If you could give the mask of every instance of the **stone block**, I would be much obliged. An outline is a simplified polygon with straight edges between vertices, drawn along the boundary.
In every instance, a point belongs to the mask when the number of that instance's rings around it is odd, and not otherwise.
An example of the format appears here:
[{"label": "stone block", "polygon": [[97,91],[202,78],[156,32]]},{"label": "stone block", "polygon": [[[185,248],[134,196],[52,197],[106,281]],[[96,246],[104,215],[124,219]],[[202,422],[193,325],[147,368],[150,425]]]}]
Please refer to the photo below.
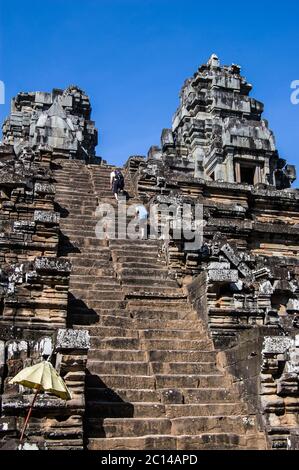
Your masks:
[{"label": "stone block", "polygon": [[54,195],[55,193],[55,186],[51,184],[47,183],[43,183],[37,182],[36,184],[35,182],[34,190],[36,195],[42,195],[47,194]]},{"label": "stone block", "polygon": [[13,225],[15,231],[28,232],[34,232],[35,228],[35,224],[34,222],[18,220],[19,221],[15,221]]},{"label": "stone block", "polygon": [[230,268],[230,263],[228,262],[210,262],[208,265],[208,269],[211,270],[229,270]]},{"label": "stone block", "polygon": [[39,222],[53,224],[59,224],[60,216],[60,214],[56,212],[50,211],[35,210],[34,215],[34,222]]},{"label": "stone block", "polygon": [[282,354],[286,352],[293,344],[294,342],[291,338],[280,336],[267,336],[264,338],[263,347],[263,351],[261,351],[265,354]]},{"label": "stone block", "polygon": [[57,333],[55,351],[74,350],[85,350],[87,351],[90,347],[90,336],[87,330],[59,329]]},{"label": "stone block", "polygon": [[236,254],[234,250],[229,244],[226,244],[221,247],[221,250],[232,264],[237,267],[240,263],[241,262],[241,258]]},{"label": "stone block", "polygon": [[60,273],[65,273],[67,274],[71,272],[72,264],[70,260],[61,258],[43,257],[37,257],[34,262],[34,266],[36,271],[39,272],[43,272]]},{"label": "stone block", "polygon": [[222,269],[218,270],[209,270],[208,273],[208,280],[211,282],[219,282],[232,283],[236,283],[238,280],[238,271],[236,270],[231,270]]},{"label": "stone block", "polygon": [[241,262],[238,266],[238,271],[245,277],[250,278],[252,276],[252,272],[250,268],[243,262]]}]

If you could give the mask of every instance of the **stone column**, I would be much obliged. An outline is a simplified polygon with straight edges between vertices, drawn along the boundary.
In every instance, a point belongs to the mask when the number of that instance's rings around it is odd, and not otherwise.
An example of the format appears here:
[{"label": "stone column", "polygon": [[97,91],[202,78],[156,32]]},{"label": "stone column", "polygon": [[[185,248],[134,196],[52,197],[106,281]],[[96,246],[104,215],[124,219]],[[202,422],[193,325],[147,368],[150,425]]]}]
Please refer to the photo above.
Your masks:
[{"label": "stone column", "polygon": [[227,150],[226,163],[226,170],[227,182],[231,183],[235,182],[234,169],[234,161],[233,156],[234,158],[234,152],[232,148],[228,148]]},{"label": "stone column", "polygon": [[57,416],[47,419],[44,432],[45,440],[45,448],[52,450],[80,450],[84,448],[83,431],[83,420],[85,408],[85,377],[87,357],[88,350],[90,346],[90,339],[88,331],[84,330],[60,329],[57,332],[55,351],[57,353],[56,360],[56,368],[65,382],[71,394],[72,399],[66,402],[62,415],[64,419],[57,419]]}]

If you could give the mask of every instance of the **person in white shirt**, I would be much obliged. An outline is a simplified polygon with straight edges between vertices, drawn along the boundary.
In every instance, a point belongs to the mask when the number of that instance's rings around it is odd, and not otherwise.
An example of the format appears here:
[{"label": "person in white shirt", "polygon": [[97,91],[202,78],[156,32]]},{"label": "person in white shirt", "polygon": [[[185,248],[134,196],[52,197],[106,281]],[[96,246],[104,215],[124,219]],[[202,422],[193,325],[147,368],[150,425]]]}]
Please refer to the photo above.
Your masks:
[{"label": "person in white shirt", "polygon": [[140,229],[141,235],[141,239],[143,239],[147,238],[147,226],[148,212],[146,208],[142,205],[138,205],[135,209],[135,218],[138,218],[139,222]]}]

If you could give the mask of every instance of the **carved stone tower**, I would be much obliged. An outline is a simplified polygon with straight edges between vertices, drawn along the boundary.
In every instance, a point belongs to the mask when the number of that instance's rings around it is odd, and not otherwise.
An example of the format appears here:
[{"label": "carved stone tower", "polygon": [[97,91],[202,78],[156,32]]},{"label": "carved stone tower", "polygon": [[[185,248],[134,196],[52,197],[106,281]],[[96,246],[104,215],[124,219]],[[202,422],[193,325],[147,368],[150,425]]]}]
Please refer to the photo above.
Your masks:
[{"label": "carved stone tower", "polygon": [[218,58],[214,53],[206,64],[201,66],[192,78],[185,81],[180,94],[180,104],[173,118],[172,129],[164,129],[161,138],[161,150],[156,147],[151,148],[150,154],[158,158],[162,151],[162,156],[172,157],[178,163],[179,158],[197,177],[208,181],[212,180],[233,183],[246,183],[252,185],[256,185],[260,183],[281,188],[290,187],[291,182],[295,179],[295,168],[280,158],[275,146],[275,140],[266,120],[262,119],[263,104],[255,99],[248,96],[252,87],[240,73],[239,65],[221,66]]}]

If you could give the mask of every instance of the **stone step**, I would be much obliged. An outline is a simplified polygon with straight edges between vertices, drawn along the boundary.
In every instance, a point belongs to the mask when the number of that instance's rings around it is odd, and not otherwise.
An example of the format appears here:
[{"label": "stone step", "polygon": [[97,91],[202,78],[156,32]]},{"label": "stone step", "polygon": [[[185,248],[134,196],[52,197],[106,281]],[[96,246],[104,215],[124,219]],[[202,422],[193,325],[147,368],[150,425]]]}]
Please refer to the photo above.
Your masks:
[{"label": "stone step", "polygon": [[91,192],[90,187],[90,186],[91,185],[87,186],[86,185],[76,192],[76,188],[75,187],[70,185],[67,189],[66,189],[61,186],[58,187],[58,183],[54,186],[56,187],[55,202],[57,202],[61,203],[61,201],[72,201],[72,197],[77,203],[82,197],[82,200],[91,202],[96,203],[96,197],[93,190]]},{"label": "stone step", "polygon": [[103,310],[107,311],[108,309],[113,310],[115,310],[120,309],[125,307],[125,301],[119,300],[112,300],[104,299],[102,300],[90,300],[88,301],[89,307],[102,312]]},{"label": "stone step", "polygon": [[[146,270],[143,268],[139,268],[132,266],[133,267],[126,268],[124,267],[119,270],[119,276],[123,279],[126,284],[130,284],[136,282],[137,279],[140,284],[140,281],[144,282],[158,279],[159,280],[165,280],[165,282],[169,282],[168,277],[168,271],[158,266],[154,268],[147,267]],[[177,286],[177,283],[175,281],[171,281],[170,285],[173,285]]]},{"label": "stone step", "polygon": [[89,224],[94,224],[98,221],[94,214],[84,214],[80,213],[75,215],[71,212],[67,217],[61,218],[62,221],[77,226],[79,222],[83,225],[84,223]]},{"label": "stone step", "polygon": [[78,254],[83,254],[87,257],[97,259],[98,255],[102,252],[102,250],[106,248],[106,246],[107,240],[97,240],[102,243],[98,246],[91,246],[93,245],[87,246],[84,245],[80,242],[74,241],[75,247],[78,251],[75,251],[70,253],[71,255]]},{"label": "stone step", "polygon": [[111,375],[102,374],[98,376],[94,374],[88,377],[88,384],[89,386],[93,384],[94,386],[103,388],[104,387],[115,389],[145,389],[155,389],[155,377],[146,375],[145,376],[117,375]]},{"label": "stone step", "polygon": [[160,434],[171,434],[171,420],[164,418],[132,418],[128,419],[114,418],[91,418],[88,420],[90,436],[95,435],[98,437],[124,437],[122,436],[131,437],[153,434],[153,435]]},{"label": "stone step", "polygon": [[71,274],[71,282],[75,284],[75,283],[79,283],[83,280],[85,284],[87,283],[92,284],[90,283],[96,282],[98,286],[101,282],[104,286],[106,284],[110,285],[112,284],[120,286],[116,278],[112,269],[106,269],[105,274],[106,275],[96,275],[86,274],[82,276],[82,275],[75,272]]},{"label": "stone step", "polygon": [[163,258],[159,258],[156,254],[150,255],[152,254],[147,254],[146,256],[141,253],[133,254],[129,253],[126,255],[115,255],[115,254],[114,250],[112,253],[114,262],[122,264],[124,266],[134,266],[134,264],[145,264],[149,263],[157,266],[161,265],[163,268],[165,263],[165,259]]},{"label": "stone step", "polygon": [[81,234],[84,233],[91,233],[93,237],[95,235],[96,219],[92,222],[86,222],[80,221],[80,228],[78,228],[78,220],[75,226],[74,222],[70,222],[66,219],[62,219],[60,224],[60,228],[61,230],[64,234],[68,233],[68,234],[76,236]]},{"label": "stone step", "polygon": [[128,296],[133,297],[139,296],[154,297],[167,297],[171,296],[178,297],[178,290],[176,286],[176,281],[155,278],[149,279],[136,279],[134,283],[132,279],[128,284],[128,279],[123,279],[120,276],[119,279],[123,288],[123,292]]},{"label": "stone step", "polygon": [[[92,325],[86,325],[86,328],[90,328],[92,326],[96,326],[101,324],[101,320],[102,316],[105,317],[112,317],[115,315],[119,319],[121,326],[123,325],[122,320],[129,320],[131,319],[128,313],[125,309],[121,302],[120,301],[117,305],[117,309],[113,308],[114,307],[108,308],[100,308],[98,311],[98,321]],[[80,305],[79,307],[78,303],[79,302],[75,303],[71,307],[72,313],[74,310],[76,314],[80,314]],[[80,329],[82,328],[82,324],[80,324]],[[92,310],[95,311],[92,308],[88,307]],[[76,325],[76,322],[72,324]]]},{"label": "stone step", "polygon": [[121,374],[127,375],[142,376],[149,375],[149,370],[150,368],[148,362],[129,362],[121,361],[117,362],[107,361],[89,361],[88,368],[90,373],[94,373],[99,375],[106,374],[114,375]]},{"label": "stone step", "polygon": [[172,348],[177,351],[186,350],[193,351],[191,350],[199,351],[204,350],[208,350],[213,348],[213,344],[210,339],[192,340],[187,340],[174,338],[172,339],[140,339],[140,344],[144,349],[149,350],[164,350],[168,351]]},{"label": "stone step", "polygon": [[97,201],[94,194],[85,193],[79,194],[81,193],[75,193],[72,191],[68,192],[64,192],[56,189],[55,202],[59,204],[63,208],[69,206],[75,208],[83,206],[96,208],[97,204]]},{"label": "stone step", "polygon": [[[94,327],[101,326],[113,326],[118,327],[131,328],[132,324],[132,319],[129,312],[125,308],[125,302],[121,302],[121,308],[113,309],[104,309],[102,308],[100,313],[99,320],[97,324],[93,325]],[[85,328],[91,328],[90,327]]]},{"label": "stone step", "polygon": [[109,267],[109,263],[105,265],[102,261],[102,266],[98,267],[94,266],[87,267],[89,266],[80,266],[73,264],[73,271],[74,275],[78,275],[86,277],[106,277],[107,275],[113,278],[115,277],[115,273],[113,269]]},{"label": "stone step", "polygon": [[94,255],[84,253],[84,254],[80,253],[72,254],[67,257],[71,259],[74,266],[78,263],[79,266],[84,266],[88,267],[93,265],[95,262],[95,266],[99,263],[101,264],[105,262],[110,262],[110,251],[105,249],[103,246],[102,249],[99,251],[96,259],[92,256]]},{"label": "stone step", "polygon": [[87,385],[86,392],[88,400],[100,402],[102,401],[117,402],[153,402],[168,404],[177,404],[181,405],[183,400],[186,405],[201,405],[205,403],[219,405],[223,405],[223,403],[230,403],[234,402],[234,394],[226,388],[207,388],[183,389],[162,389],[158,390],[152,389],[124,389],[120,387],[111,389],[109,388],[101,388],[98,383],[97,377],[93,375],[87,375],[86,380]]},{"label": "stone step", "polygon": [[192,330],[201,331],[201,330],[205,331],[202,324],[199,320],[170,320],[166,318],[161,318],[152,320],[147,318],[143,319],[144,320],[134,319],[135,328],[140,329],[161,329],[163,328],[169,330],[175,329],[184,330]]},{"label": "stone step", "polygon": [[72,242],[76,242],[76,246],[77,246],[82,249],[86,248],[91,247],[95,250],[96,249],[100,251],[103,246],[105,247],[106,245],[106,240],[102,239],[99,239],[94,236],[95,237],[87,237],[77,236],[75,240],[71,240]]},{"label": "stone step", "polygon": [[186,362],[177,362],[169,363],[151,362],[151,369],[153,374],[206,374],[218,372],[215,363],[211,362],[190,363]]},{"label": "stone step", "polygon": [[118,350],[112,349],[114,350],[107,350],[91,348],[88,352],[88,366],[91,361],[95,360],[102,361],[146,361],[147,359],[146,351],[138,350],[140,349],[130,350],[126,350],[128,349],[122,350],[123,349]]},{"label": "stone step", "polygon": [[153,307],[148,303],[147,303],[145,298],[144,307],[138,298],[138,305],[134,305],[131,298],[129,299],[127,304],[129,309],[132,314],[142,312],[148,313],[148,314],[157,312],[157,313],[162,315],[160,320],[163,320],[163,315],[166,311],[177,313],[189,313],[193,311],[189,305],[182,299],[178,300],[174,303],[169,302],[168,308],[163,297],[158,297],[155,302]]},{"label": "stone step", "polygon": [[116,338],[118,337],[105,338],[91,337],[90,342],[91,340],[91,347],[93,348],[108,349],[141,349],[140,346],[139,339],[137,338],[132,337],[122,338],[123,337]]},{"label": "stone step", "polygon": [[56,202],[58,202],[61,208],[69,210],[69,212],[71,211],[73,217],[78,209],[91,213],[93,211],[95,211],[97,206],[95,202],[89,198],[84,197],[76,199],[71,195],[68,197],[62,197],[58,195],[56,198]]},{"label": "stone step", "polygon": [[165,363],[131,362],[125,362],[125,360],[119,361],[101,361],[94,359],[92,360],[89,354],[89,370],[98,374],[103,373],[109,373],[113,374],[118,373],[122,373],[126,375],[132,374],[139,375],[146,375],[150,373],[155,374],[171,375],[172,374],[210,374],[218,372],[215,363],[211,362],[193,363],[181,362]]},{"label": "stone step", "polygon": [[170,405],[152,402],[122,402],[100,401],[92,400],[87,402],[87,415],[92,417],[111,418],[154,418],[161,417],[173,419],[180,417],[194,417],[198,416],[202,417],[217,416],[238,416],[246,414],[246,408],[245,404],[238,403],[198,404],[189,404]]},{"label": "stone step", "polygon": [[214,432],[202,433],[196,436],[189,435],[177,436],[177,450],[217,450],[215,451],[224,450],[262,450],[266,449],[266,442],[263,434],[255,432],[252,434],[245,434],[230,432],[218,432],[220,433]]},{"label": "stone step", "polygon": [[87,185],[90,184],[90,177],[88,173],[85,173],[82,169],[81,172],[80,176],[75,174],[76,173],[69,174],[65,173],[61,173],[58,171],[54,171],[54,175],[56,183],[57,184],[66,184],[68,188],[68,184],[75,183],[76,183],[78,187],[82,187]]},{"label": "stone step", "polygon": [[156,349],[148,351],[149,359],[152,362],[210,362],[214,362],[216,357],[217,352],[212,349],[210,350],[191,350],[178,350],[172,348],[168,350],[160,350]]},{"label": "stone step", "polygon": [[90,176],[85,165],[80,167],[71,166],[67,167],[64,162],[62,162],[63,168],[58,169],[54,169],[53,173],[56,183],[60,183],[64,182],[68,183],[68,182],[77,180],[79,186],[81,179],[79,179],[79,175],[83,177],[82,178],[84,182],[88,181],[89,183],[90,179]]},{"label": "stone step", "polygon": [[[124,301],[118,300],[111,300],[105,299],[100,301],[96,301],[86,300],[87,303],[88,301],[88,308],[91,309],[95,310],[98,314],[102,313],[102,311],[106,311],[104,312],[119,310],[123,307],[124,307],[123,302]],[[70,307],[73,309],[74,306],[78,306],[78,301],[80,301],[80,299],[76,299]],[[79,313],[78,311],[75,313]]]},{"label": "stone step", "polygon": [[171,420],[172,425],[171,430],[173,435],[184,435],[188,429],[188,434],[193,435],[209,432],[216,433],[231,432],[241,434],[250,433],[256,431],[256,426],[255,419],[246,415],[234,416],[223,416],[222,413],[218,416],[188,417],[175,418]]},{"label": "stone step", "polygon": [[234,398],[234,391],[230,386],[230,389],[219,386],[215,388],[211,387],[197,388],[181,388],[180,391],[182,393],[183,399],[185,404],[201,404],[209,402],[210,403],[218,403],[222,404],[225,402],[232,401]]},{"label": "stone step", "polygon": [[[76,218],[78,218],[78,222],[76,223],[79,223],[85,219],[87,217],[94,218],[94,211],[89,209],[80,208],[74,209],[66,207],[64,207],[63,210],[68,211],[72,211],[72,213],[76,215]],[[61,220],[66,220],[66,217],[63,217],[61,214]]]},{"label": "stone step", "polygon": [[122,268],[128,270],[137,269],[144,270],[142,271],[149,269],[149,270],[153,269],[157,269],[164,270],[166,265],[165,261],[157,260],[153,258],[149,259],[145,259],[142,261],[138,260],[134,261],[121,261],[117,260],[117,263],[121,264]]},{"label": "stone step", "polygon": [[178,288],[168,286],[163,290],[156,289],[157,285],[155,286],[155,290],[148,285],[139,285],[133,286],[127,285],[122,288],[125,292],[127,300],[135,300],[139,301],[146,300],[156,301],[159,305],[159,300],[164,301],[169,301],[173,300],[177,301],[181,301],[186,299],[185,293]]},{"label": "stone step", "polygon": [[141,338],[160,339],[169,339],[173,338],[180,339],[200,339],[204,338],[202,330],[192,329],[191,330],[185,329],[179,329],[171,328],[159,329],[155,328],[149,329],[148,328],[144,329],[136,328],[132,320],[129,328],[124,327],[108,326],[97,325],[92,328],[89,328],[89,332],[92,337],[103,337],[107,336],[112,337],[127,337],[129,336]]},{"label": "stone step", "polygon": [[73,272],[77,270],[81,275],[81,272],[86,273],[88,274],[90,269],[107,269],[107,265],[109,265],[110,261],[109,262],[109,257],[105,256],[106,259],[98,259],[94,260],[90,258],[85,259],[81,259],[71,258],[72,262]]},{"label": "stone step", "polygon": [[127,337],[138,338],[139,334],[138,330],[131,328],[126,328],[111,326],[93,326],[88,328],[91,337],[99,338],[114,337],[123,337],[123,338]]},{"label": "stone step", "polygon": [[171,298],[163,299],[165,298],[144,298],[128,299],[128,305],[131,310],[141,310],[139,309],[152,311],[155,310],[161,310],[162,308],[169,309],[173,309],[177,310],[178,306],[181,310],[190,311],[190,304],[187,304],[186,297],[181,291],[178,296]]},{"label": "stone step", "polygon": [[[60,201],[61,210],[59,211],[61,215],[60,218],[60,229],[74,229],[78,228],[78,221],[82,222],[82,226],[89,227],[96,226],[98,220],[95,216],[95,207],[93,206],[83,204],[70,204]],[[69,216],[72,215],[72,217]]]},{"label": "stone step", "polygon": [[74,311],[72,310],[68,312],[68,316],[72,324],[74,323],[79,326],[82,326],[91,325],[97,322],[98,320],[98,314],[91,309],[91,310],[86,309],[84,312],[83,308],[80,312]]},{"label": "stone step", "polygon": [[[106,297],[108,296],[107,292],[111,292],[111,290],[120,291],[118,284],[111,283],[107,282],[103,283],[102,281],[90,283],[90,282],[82,283],[84,282],[76,282],[71,279],[70,284],[70,292],[76,300],[80,299],[76,293],[80,290],[84,289],[84,294],[82,300],[86,301],[87,299],[85,296],[85,294],[88,295],[88,290],[92,288],[96,289],[98,284],[99,288],[102,292],[106,292]],[[88,302],[102,302],[99,304],[97,304],[97,308],[100,304],[101,307],[103,301],[111,300],[111,296],[103,300],[102,296],[99,300],[94,300],[92,297],[88,298]],[[70,304],[72,304],[72,298],[70,298]],[[111,286],[114,286],[114,289],[111,289]],[[109,304],[107,304],[109,309]],[[115,306],[118,307],[118,304]]]},{"label": "stone step", "polygon": [[198,416],[200,417],[223,416],[236,416],[245,415],[247,412],[247,408],[245,404],[240,402],[233,402],[231,403],[212,403],[190,404],[177,404],[165,405],[165,411],[166,417],[173,419],[181,417],[194,417]]},{"label": "stone step", "polygon": [[95,230],[93,229],[91,230],[87,230],[82,227],[82,230],[76,232],[72,230],[65,228],[62,225],[60,228],[62,237],[66,237],[69,238],[71,242],[73,242],[80,243],[83,248],[84,244],[82,242],[82,237],[83,237],[89,240],[92,239],[98,240],[102,240],[101,238],[97,238],[95,235]]},{"label": "stone step", "polygon": [[85,184],[81,186],[80,184],[76,185],[79,187],[74,186],[74,183],[68,183],[60,182],[55,184],[56,194],[56,196],[59,196],[59,199],[68,198],[70,199],[72,197],[76,200],[77,200],[81,197],[86,199],[90,198],[88,199],[94,200],[95,196],[93,191],[94,190],[90,188],[90,183]]},{"label": "stone step", "polygon": [[74,241],[77,240],[81,241],[81,237],[82,237],[90,239],[92,238],[99,239],[95,237],[95,230],[87,230],[82,227],[82,230],[78,231],[79,230],[72,230],[67,228],[62,225],[61,225],[60,229],[63,235],[68,237],[72,240]]},{"label": "stone step", "polygon": [[[110,242],[110,246],[114,256],[126,256],[137,257],[145,259],[151,256],[155,256],[156,258],[160,258],[160,250],[157,239],[148,239],[137,238],[141,235],[136,235],[137,239],[132,239],[128,231],[127,230],[126,238],[121,238],[119,235],[119,238],[111,239]],[[147,245],[143,244],[148,241]],[[134,246],[134,251],[131,250]],[[130,244],[127,243],[130,242]]]},{"label": "stone step", "polygon": [[[99,402],[104,401],[112,403],[118,403],[137,402],[142,403],[146,402],[157,403],[161,402],[161,395],[159,391],[152,389],[120,389],[100,388],[95,384],[94,376],[90,376],[93,378],[89,381],[87,376],[87,382],[86,395],[89,403],[94,401]],[[94,382],[95,386],[92,386]]]},{"label": "stone step", "polygon": [[[69,203],[65,201],[58,200],[59,203],[62,209],[71,213],[74,218],[80,218],[80,215],[82,220],[88,219],[92,219],[96,220],[95,215],[96,206],[86,206],[81,203]],[[67,215],[67,217],[63,217],[64,220],[69,220]]]},{"label": "stone step", "polygon": [[90,179],[88,175],[86,175],[82,174],[81,178],[76,178],[72,176],[69,178],[62,177],[57,175],[55,175],[55,186],[59,188],[67,190],[70,188],[78,188],[78,191],[85,189],[89,187],[89,191],[90,189]]},{"label": "stone step", "polygon": [[86,409],[87,415],[92,417],[109,418],[142,418],[146,417],[150,418],[165,417],[165,405],[160,403],[143,403],[139,402],[133,403],[126,402],[120,403],[103,402],[93,401],[88,401]]},{"label": "stone step", "polygon": [[81,290],[73,288],[70,290],[75,297],[83,300],[89,302],[89,300],[96,301],[111,300],[112,297],[114,301],[119,300],[120,302],[123,298],[123,294],[120,290],[119,292],[115,289],[113,285],[107,285],[106,289],[99,283],[99,290]]},{"label": "stone step", "polygon": [[[132,328],[133,322],[132,318],[129,317],[129,312],[125,311],[124,312],[118,311],[111,311],[110,314],[103,314],[102,310],[99,318],[99,322],[95,325],[84,328],[89,330],[92,336],[97,336],[98,327],[100,332],[102,327],[106,327],[123,328],[127,329]],[[82,326],[73,325],[73,329],[82,329]],[[126,316],[120,314],[122,313],[126,315]]]},{"label": "stone step", "polygon": [[189,375],[183,374],[178,375],[171,374],[163,375],[155,374],[156,388],[181,388],[185,387],[190,388],[201,388],[208,387],[213,388],[217,387],[230,386],[230,381],[228,377],[224,376],[219,373],[218,374],[214,373],[215,374],[194,374],[196,375],[188,374]]},{"label": "stone step", "polygon": [[89,174],[82,171],[81,172],[80,178],[73,173],[68,178],[66,174],[60,174],[54,173],[55,179],[55,185],[66,188],[67,189],[73,185],[80,191],[86,188],[91,189],[90,184],[91,180]]},{"label": "stone step", "polygon": [[95,236],[90,236],[86,237],[81,235],[76,237],[76,242],[81,244],[81,245],[85,247],[85,246],[88,247],[88,246],[97,247],[101,248],[102,246],[106,246],[106,240],[100,239]]},{"label": "stone step", "polygon": [[[156,259],[163,258],[158,255],[159,251],[158,247],[154,245],[140,247],[139,244],[143,242],[140,240],[135,241],[136,245],[132,251],[132,246],[111,246],[111,244],[116,242],[117,240],[110,240],[109,244],[113,257],[131,257],[133,261],[137,258],[142,259],[146,259],[151,257],[155,257]],[[124,242],[125,240],[118,240],[118,242]]]},{"label": "stone step", "polygon": [[[118,272],[118,277],[121,281],[123,286],[127,289],[129,289],[133,292],[137,292],[141,288],[146,288],[146,291],[151,292],[150,287],[160,288],[160,289],[164,288],[168,290],[170,295],[172,293],[175,297],[179,294],[184,295],[180,290],[176,281],[168,278],[168,280],[166,275],[157,271],[157,274],[150,274],[147,276],[142,276],[139,274],[134,277],[129,277],[122,274]],[[143,270],[146,275],[147,268]]]},{"label": "stone step", "polygon": [[197,319],[197,313],[184,310],[180,311],[181,310],[175,311],[171,310],[167,311],[164,307],[159,310],[150,311],[146,310],[135,310],[137,309],[131,310],[129,307],[128,309],[135,321],[142,322],[146,320],[154,321],[158,320],[163,319],[171,321],[181,321],[186,318],[188,321]]},{"label": "stone step", "polygon": [[263,448],[257,443],[257,439],[250,439],[238,434],[228,433],[203,433],[198,436],[190,436],[187,434],[183,436],[163,435],[152,435],[136,437],[97,438],[90,438],[88,442],[88,450],[109,451],[142,450],[210,450],[256,449]]},{"label": "stone step", "polygon": [[[88,353],[89,360],[108,361],[146,361],[150,360],[152,356],[157,356],[160,351],[152,351],[148,352],[140,349],[110,349],[112,350],[105,349],[91,348]],[[160,361],[161,367],[168,366],[168,364],[172,364],[172,368],[174,368],[176,363],[181,364],[186,364],[186,368],[190,364],[195,364],[198,362],[185,361],[184,362],[184,358],[188,359],[192,355],[187,353],[182,352],[182,354],[173,355],[169,354],[169,361],[161,362]],[[216,355],[215,351],[200,351],[202,358],[198,364],[206,363],[210,363],[215,364],[216,359]],[[150,361],[155,364],[159,364],[159,362],[155,361]],[[180,364],[178,367],[182,367]],[[98,344],[100,341],[99,337]]]},{"label": "stone step", "polygon": [[140,338],[151,339],[181,339],[185,340],[189,339],[194,340],[199,340],[206,339],[206,335],[203,333],[203,329],[199,330],[173,329],[168,328],[166,329],[157,329],[153,328],[151,329],[139,329],[138,332]]},{"label": "stone step", "polygon": [[[115,291],[120,289],[119,282],[118,284],[114,278],[110,279],[109,277],[104,278],[99,276],[98,278],[94,277],[91,279],[86,279],[85,282],[81,281],[76,277],[74,277],[78,275],[71,275],[70,282],[70,290],[75,291],[76,291],[88,288],[90,289],[94,286],[94,290],[98,290],[97,285],[99,289],[108,290],[105,288],[108,288],[112,286],[114,287]],[[80,276],[80,280],[81,279],[85,279],[85,276]],[[86,293],[86,289],[85,292]]]}]

